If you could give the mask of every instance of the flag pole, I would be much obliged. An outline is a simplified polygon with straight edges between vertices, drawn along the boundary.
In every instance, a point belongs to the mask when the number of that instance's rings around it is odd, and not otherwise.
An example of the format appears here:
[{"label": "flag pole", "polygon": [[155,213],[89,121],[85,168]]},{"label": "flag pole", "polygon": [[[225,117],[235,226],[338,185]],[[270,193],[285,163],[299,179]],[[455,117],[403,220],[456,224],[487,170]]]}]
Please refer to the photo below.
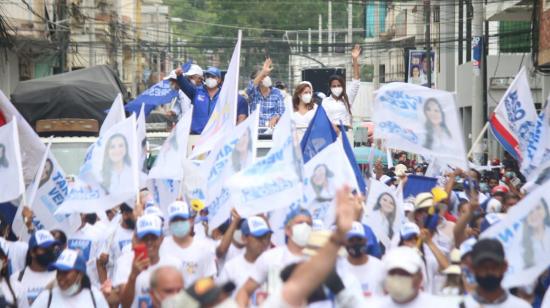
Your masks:
[{"label": "flag pole", "polygon": [[489,124],[489,122],[487,121],[481,131],[472,145],[467,155],[467,158],[469,158],[472,154],[475,147],[480,142],[488,128]]}]

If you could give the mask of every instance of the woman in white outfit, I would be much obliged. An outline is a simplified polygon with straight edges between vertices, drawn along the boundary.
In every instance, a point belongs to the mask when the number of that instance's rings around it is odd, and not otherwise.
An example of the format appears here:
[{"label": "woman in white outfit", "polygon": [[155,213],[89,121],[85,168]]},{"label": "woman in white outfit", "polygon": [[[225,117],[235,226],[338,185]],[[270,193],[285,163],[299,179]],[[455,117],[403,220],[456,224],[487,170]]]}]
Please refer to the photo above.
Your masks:
[{"label": "woman in white outfit", "polygon": [[351,144],[353,143],[352,124],[352,116],[351,109],[360,87],[360,78],[359,61],[358,61],[361,51],[360,45],[355,45],[352,51],[352,55],[353,77],[349,89],[346,90],[346,83],[344,78],[338,75],[334,75],[329,78],[330,95],[322,101],[322,105],[331,121],[336,128],[337,132],[339,132],[338,126],[340,125],[340,120],[343,124]]},{"label": "woman in white outfit", "polygon": [[296,131],[300,142],[310,123],[314,116],[317,109],[317,105],[313,101],[313,89],[311,83],[307,81],[302,81],[296,88],[293,95],[292,99],[293,113],[291,114],[291,118],[294,122],[296,126]]}]

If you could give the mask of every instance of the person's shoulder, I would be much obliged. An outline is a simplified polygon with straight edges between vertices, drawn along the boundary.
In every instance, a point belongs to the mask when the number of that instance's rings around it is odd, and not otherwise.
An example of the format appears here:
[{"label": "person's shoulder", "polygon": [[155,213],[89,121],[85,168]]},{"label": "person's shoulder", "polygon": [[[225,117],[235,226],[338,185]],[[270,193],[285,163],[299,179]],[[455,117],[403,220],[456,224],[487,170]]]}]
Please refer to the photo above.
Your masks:
[{"label": "person's shoulder", "polygon": [[274,258],[282,257],[284,255],[286,248],[287,250],[286,246],[278,246],[267,250],[263,252],[257,260],[262,259],[262,260],[267,259],[268,261],[273,260],[274,260]]},{"label": "person's shoulder", "polygon": [[511,307],[524,308],[531,307],[531,305],[526,301],[514,295],[510,294],[508,294],[508,298],[507,299],[504,303],[505,303],[507,307]]}]

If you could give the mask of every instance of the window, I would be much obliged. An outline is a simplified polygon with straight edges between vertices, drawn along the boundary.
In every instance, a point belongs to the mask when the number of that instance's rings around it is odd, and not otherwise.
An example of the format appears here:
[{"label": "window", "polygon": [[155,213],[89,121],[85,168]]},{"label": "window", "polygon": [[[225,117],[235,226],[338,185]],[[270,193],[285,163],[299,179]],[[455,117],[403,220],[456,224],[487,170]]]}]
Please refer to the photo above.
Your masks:
[{"label": "window", "polygon": [[531,41],[531,37],[530,33],[531,29],[531,25],[530,21],[500,21],[499,26],[499,40],[500,52],[508,52],[513,53],[526,52],[530,52]]}]

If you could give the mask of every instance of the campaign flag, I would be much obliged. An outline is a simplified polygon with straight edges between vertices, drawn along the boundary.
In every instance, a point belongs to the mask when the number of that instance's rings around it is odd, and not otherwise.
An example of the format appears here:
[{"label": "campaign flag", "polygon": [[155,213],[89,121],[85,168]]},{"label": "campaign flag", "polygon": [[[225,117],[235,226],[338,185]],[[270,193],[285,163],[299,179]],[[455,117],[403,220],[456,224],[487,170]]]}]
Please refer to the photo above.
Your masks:
[{"label": "campaign flag", "polygon": [[181,183],[182,182],[178,180],[166,179],[152,179],[148,181],[148,186],[149,190],[152,194],[153,199],[155,203],[159,206],[163,213],[168,214],[167,210],[169,205],[173,202],[177,200]]},{"label": "campaign flag", "polygon": [[328,228],[334,223],[335,215],[335,198],[336,190],[345,184],[353,188],[358,189],[357,184],[354,178],[354,171],[347,157],[341,142],[334,142],[326,147],[304,165],[304,192],[306,208],[312,213],[313,219],[317,219],[324,222],[324,226]]},{"label": "campaign flag", "polygon": [[356,182],[360,192],[365,196],[366,194],[366,184],[362,173],[357,162],[354,154],[353,149],[349,141],[346,133],[344,133],[344,128],[342,123],[340,123],[340,127],[342,138],[342,142],[345,153],[353,169]]},{"label": "campaign flag", "polygon": [[110,128],[114,125],[124,120],[125,119],[125,115],[123,101],[122,94],[119,93],[113,102],[112,106],[109,110],[107,115],[101,126],[99,134],[100,136],[104,134]]},{"label": "campaign flag", "polygon": [[530,136],[523,161],[521,163],[521,172],[528,180],[533,182],[538,185],[541,184],[550,178],[550,96],[543,107],[538,116],[534,128]]},{"label": "campaign flag", "polygon": [[18,122],[16,117],[14,116],[11,121],[0,128],[0,178],[2,182],[0,186],[0,202],[6,202],[11,201],[21,196],[25,189],[21,159],[21,155],[18,132],[17,128]]},{"label": "campaign flag", "polygon": [[378,90],[375,98],[373,120],[376,126],[373,138],[384,139],[387,147],[415,153],[425,156],[436,157],[440,160],[456,167],[466,169],[467,165],[461,125],[458,120],[454,94],[448,92],[405,83],[396,82],[385,85]]},{"label": "campaign flag", "polygon": [[371,227],[377,237],[388,250],[391,244],[399,237],[399,231],[404,215],[402,204],[403,202],[401,197],[395,193],[395,190],[379,181],[371,181],[367,200],[365,213],[362,222]]},{"label": "campaign flag", "polygon": [[274,130],[274,140],[272,149],[263,157],[251,165],[230,177],[226,184],[231,196],[231,202],[241,216],[246,217],[260,213],[265,213],[275,209],[288,207],[297,200],[301,200],[303,195],[302,181],[303,177],[303,166],[300,151],[295,132],[290,119],[290,110],[285,110]]},{"label": "campaign flag", "polygon": [[491,130],[493,134],[506,151],[516,159],[521,162],[525,156],[529,142],[530,135],[534,127],[537,120],[537,116],[530,87],[528,83],[526,70],[524,66],[516,76],[492,114],[489,121]]},{"label": "campaign flag", "polygon": [[185,199],[191,201],[194,199],[197,199],[206,202],[206,177],[207,175],[203,167],[206,161],[202,160],[192,160],[186,159],[183,164],[184,168],[184,174],[181,192]]},{"label": "campaign flag", "polygon": [[188,142],[193,111],[192,106],[178,122],[168,138],[164,142],[161,148],[153,166],[149,172],[149,179],[166,179],[181,180],[183,177],[183,163],[187,156],[187,152]]},{"label": "campaign flag", "polygon": [[145,118],[144,105],[142,105],[138,116],[137,117],[136,130],[137,128],[136,134],[138,145],[138,153],[139,161],[138,165],[139,169],[140,184],[140,188],[147,187],[146,183],[148,174],[147,160],[148,144],[146,136],[146,123]]},{"label": "campaign flag", "polygon": [[507,213],[501,220],[490,227],[480,235],[480,238],[494,238],[500,241],[504,248],[506,257],[508,264],[508,270],[503,279],[502,286],[507,289],[513,287],[529,285],[535,281],[550,265],[550,212],[550,196],[548,192],[550,189],[550,182],[546,182],[531,193],[527,194],[525,198],[516,205],[509,209]]},{"label": "campaign flag", "polygon": [[90,146],[75,182],[71,186],[67,197],[56,213],[70,213],[74,212],[87,213],[103,212],[134,197],[139,190],[138,165],[139,161],[136,131],[136,119],[134,113],[128,118],[113,126],[97,139],[95,143]]},{"label": "campaign flag", "polygon": [[26,183],[30,183],[33,179],[39,166],[41,159],[46,147],[34,130],[16,109],[2,91],[0,91],[0,112],[4,119],[10,119],[16,116],[17,122],[18,135],[21,148],[21,158],[25,163],[23,166],[23,174]]},{"label": "campaign flag", "polygon": [[318,153],[337,139],[337,135],[322,105],[319,105],[314,116],[305,132],[300,145],[304,163],[306,163]]},{"label": "campaign flag", "polygon": [[[27,188],[26,193],[26,205],[34,212],[33,223],[36,230],[45,229],[51,230],[56,229],[62,230],[68,235],[72,234],[81,225],[81,220],[79,215],[56,215],[55,213],[58,208],[64,201],[68,193],[68,183],[63,170],[53,155],[50,150],[51,142],[47,147],[42,159],[39,169],[33,181]],[[16,235],[21,239],[28,239],[28,234],[21,216],[22,214],[23,205],[20,205],[14,219],[12,228]]]},{"label": "campaign flag", "polygon": [[403,198],[406,199],[411,197],[415,198],[417,194],[424,192],[430,192],[437,185],[438,179],[434,177],[423,176],[415,175],[408,175],[406,184],[403,188]]},{"label": "campaign flag", "polygon": [[213,149],[224,136],[222,132],[232,130],[235,125],[237,108],[238,94],[238,85],[241,47],[241,32],[239,29],[238,37],[227,72],[225,76],[223,85],[219,93],[218,100],[211,115],[193,149],[191,159],[199,155],[208,152]]},{"label": "campaign flag", "polygon": [[256,143],[258,131],[259,113],[257,109],[253,114],[231,131],[227,132],[222,140],[210,153],[204,164],[204,169],[207,173],[206,184],[206,205],[208,208],[208,216],[209,228],[215,229],[220,225],[230,216],[231,208],[229,191],[225,185],[226,180],[232,175],[249,166],[255,161],[256,151]]},{"label": "campaign flag", "polygon": [[133,100],[126,104],[125,109],[128,112],[133,112],[135,113],[140,112],[142,106],[144,106],[145,115],[146,117],[150,114],[152,110],[158,106],[170,103],[176,98],[178,97],[178,91],[171,89],[169,80],[162,80],[157,83],[148,89],[143,92],[137,97]]}]

